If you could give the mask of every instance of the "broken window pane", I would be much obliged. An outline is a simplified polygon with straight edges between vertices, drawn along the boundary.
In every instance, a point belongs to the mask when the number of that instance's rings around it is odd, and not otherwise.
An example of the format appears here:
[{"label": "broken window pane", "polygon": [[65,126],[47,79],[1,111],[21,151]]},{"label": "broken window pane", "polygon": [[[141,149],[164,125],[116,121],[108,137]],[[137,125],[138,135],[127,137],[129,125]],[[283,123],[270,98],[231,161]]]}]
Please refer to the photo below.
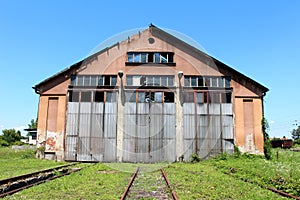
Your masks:
[{"label": "broken window pane", "polygon": [[164,92],[164,101],[165,103],[174,102],[174,93],[172,92]]},{"label": "broken window pane", "polygon": [[97,102],[104,102],[104,92],[95,92],[95,97],[94,101]]},{"label": "broken window pane", "polygon": [[76,77],[77,76],[73,75],[71,77],[71,84],[72,86],[76,86]]},{"label": "broken window pane", "polygon": [[161,62],[164,63],[168,63],[167,53],[161,53]]}]

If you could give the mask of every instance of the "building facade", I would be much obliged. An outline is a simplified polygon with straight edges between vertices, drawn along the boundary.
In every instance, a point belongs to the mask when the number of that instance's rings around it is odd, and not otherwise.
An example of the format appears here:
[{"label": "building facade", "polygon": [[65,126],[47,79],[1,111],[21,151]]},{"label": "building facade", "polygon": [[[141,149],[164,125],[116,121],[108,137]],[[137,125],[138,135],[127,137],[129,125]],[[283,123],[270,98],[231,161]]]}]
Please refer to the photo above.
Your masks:
[{"label": "building facade", "polygon": [[150,163],[164,161],[174,162],[179,159],[189,160],[192,154],[197,154],[203,159],[225,152],[232,153],[236,145],[242,152],[263,153],[263,135],[261,125],[263,113],[263,98],[268,89],[250,78],[242,74],[177,37],[151,24],[148,28],[131,35],[127,38],[99,51],[36,85],[34,89],[39,95],[37,146],[45,146],[45,158],[52,159],[74,161],[109,162],[143,162]]}]

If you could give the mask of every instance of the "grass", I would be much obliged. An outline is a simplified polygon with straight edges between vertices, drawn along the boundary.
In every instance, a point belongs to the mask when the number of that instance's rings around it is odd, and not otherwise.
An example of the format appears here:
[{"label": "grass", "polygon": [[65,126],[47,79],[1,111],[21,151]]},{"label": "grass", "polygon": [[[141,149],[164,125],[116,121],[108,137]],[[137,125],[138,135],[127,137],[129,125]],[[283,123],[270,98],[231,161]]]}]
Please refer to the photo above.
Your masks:
[{"label": "grass", "polygon": [[[95,164],[80,163],[75,167],[82,167],[82,171],[40,185],[23,191],[5,198],[8,199],[119,199],[124,191],[132,174],[138,166],[142,166],[144,173],[152,173],[163,166],[168,177],[179,199],[284,199],[284,198],[266,189],[262,188],[268,186],[299,196],[300,186],[300,170],[298,166],[300,165],[300,152],[294,152],[287,150],[275,149],[273,153],[273,160],[269,161],[260,156],[255,156],[246,154],[239,156],[223,154],[214,159],[193,164],[191,163],[175,163],[170,165],[166,163],[162,163],[149,165],[145,164],[114,163],[106,164],[99,163]],[[5,149],[5,151],[0,149],[1,171],[1,177],[4,174],[15,174],[15,169],[20,174],[24,173],[28,170],[35,171],[40,167],[46,169],[63,163],[35,159],[31,156],[32,152],[28,151],[14,151]],[[278,160],[275,158],[278,151]]]},{"label": "grass", "polygon": [[[255,183],[264,187],[271,187],[292,194],[296,196],[300,196],[300,167],[299,169],[300,161],[300,153],[287,150],[277,149],[273,149],[273,160],[269,161],[262,158],[263,157],[244,154],[242,157],[236,158],[233,156],[226,156],[221,159],[208,161],[211,165],[216,167],[219,171],[230,176],[243,180],[248,181]],[[278,161],[276,158],[276,154],[278,151]]]},{"label": "grass", "polygon": [[65,164],[64,162],[58,162],[47,160],[43,160],[35,159],[35,150],[33,149],[21,150],[13,150],[10,148],[0,148],[0,179],[4,179],[7,178],[37,171]]},{"label": "grass", "polygon": [[131,174],[123,172],[117,171],[102,163],[97,164],[80,164],[80,166],[84,168],[80,171],[67,176],[30,188],[12,196],[5,197],[5,199],[120,199],[121,196],[127,184],[130,179]]},{"label": "grass", "polygon": [[250,184],[229,176],[216,169],[210,162],[201,162],[196,164],[186,163],[180,163],[174,164],[165,169],[169,180],[172,184],[173,188],[177,194],[180,199],[284,199],[270,191],[263,189],[256,185]]}]

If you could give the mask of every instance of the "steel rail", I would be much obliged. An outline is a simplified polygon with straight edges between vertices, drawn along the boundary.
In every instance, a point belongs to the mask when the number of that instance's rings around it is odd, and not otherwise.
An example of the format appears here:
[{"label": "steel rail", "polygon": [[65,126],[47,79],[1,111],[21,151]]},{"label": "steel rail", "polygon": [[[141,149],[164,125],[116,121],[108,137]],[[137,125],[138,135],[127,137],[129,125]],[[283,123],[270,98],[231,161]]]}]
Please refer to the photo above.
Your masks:
[{"label": "steel rail", "polygon": [[[10,195],[23,190],[39,184],[44,183],[48,181],[53,180],[57,178],[59,178],[63,176],[68,175],[74,172],[76,172],[80,170],[80,168],[73,170],[69,170],[66,172],[62,174],[54,176],[49,177],[43,180],[38,181],[24,186],[22,186],[16,189],[3,193],[0,194],[0,198],[2,198],[6,196]],[[32,176],[26,176],[26,178],[34,177],[34,176],[42,173],[53,172],[58,169],[61,169],[70,166],[74,165],[72,164],[70,165],[66,165],[58,167],[52,168],[52,172],[50,169],[40,171],[40,172],[31,173],[31,174],[35,174]],[[23,180],[24,178],[15,180],[16,177],[13,177],[13,180],[17,181],[18,180]],[[20,177],[24,177],[22,176],[17,176]],[[10,179],[6,179],[4,180],[8,180]]]},{"label": "steel rail", "polygon": [[[245,182],[257,185],[262,188],[265,189],[269,190],[280,195],[284,197],[290,198],[298,200],[300,200],[300,197],[296,196],[293,195],[280,190],[277,190],[277,189],[265,186],[264,186],[261,184],[256,183],[250,180],[245,179],[241,178],[239,179]],[[227,175],[231,176],[228,174],[227,174]]]},{"label": "steel rail", "polygon": [[129,191],[129,190],[133,183],[139,171],[140,167],[139,166],[131,178],[123,194],[122,195],[121,200],[125,200],[126,197]]},{"label": "steel rail", "polygon": [[173,200],[178,200],[178,198],[169,181],[166,175],[166,174],[162,168],[161,171],[165,181],[166,181],[167,185],[171,191],[172,196]]},{"label": "steel rail", "polygon": [[13,182],[24,179],[35,176],[41,173],[45,173],[53,171],[59,169],[66,167],[67,167],[77,164],[75,163],[71,163],[73,164],[69,164],[56,167],[48,169],[43,170],[30,173],[17,176],[13,177],[0,180],[0,185],[7,184],[11,182]]}]

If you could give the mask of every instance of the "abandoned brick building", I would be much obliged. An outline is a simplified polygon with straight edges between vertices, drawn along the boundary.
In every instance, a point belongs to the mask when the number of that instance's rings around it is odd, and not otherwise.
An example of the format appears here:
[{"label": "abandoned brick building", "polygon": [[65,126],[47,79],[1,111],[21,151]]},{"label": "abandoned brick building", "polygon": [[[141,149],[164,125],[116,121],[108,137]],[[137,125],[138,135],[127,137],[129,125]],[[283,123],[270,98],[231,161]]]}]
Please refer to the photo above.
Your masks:
[{"label": "abandoned brick building", "polygon": [[111,162],[146,162],[150,163],[164,161],[172,162],[182,158],[189,161],[191,155],[196,153],[204,159],[222,152],[233,152],[235,145],[243,152],[262,153],[264,144],[261,123],[263,112],[263,98],[269,89],[205,53],[188,42],[160,28],[150,25],[149,27],[130,35],[125,39],[100,50],[84,59],[34,86],[35,91],[39,96],[37,146],[45,145],[45,158],[72,161]]}]

